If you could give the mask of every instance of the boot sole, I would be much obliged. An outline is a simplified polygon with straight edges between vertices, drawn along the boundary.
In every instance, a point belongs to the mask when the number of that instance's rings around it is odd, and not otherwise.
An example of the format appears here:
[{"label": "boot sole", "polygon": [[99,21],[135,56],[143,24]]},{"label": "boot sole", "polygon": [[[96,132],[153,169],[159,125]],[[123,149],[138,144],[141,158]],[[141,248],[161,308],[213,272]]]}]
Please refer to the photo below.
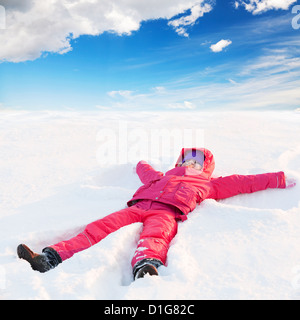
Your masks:
[{"label": "boot sole", "polygon": [[32,269],[39,272],[44,273],[48,271],[49,269],[46,270],[45,266],[41,260],[43,259],[38,259],[38,255],[34,258],[33,258],[31,253],[32,251],[25,245],[22,244],[18,246],[17,250],[18,258],[26,260],[30,264]]}]

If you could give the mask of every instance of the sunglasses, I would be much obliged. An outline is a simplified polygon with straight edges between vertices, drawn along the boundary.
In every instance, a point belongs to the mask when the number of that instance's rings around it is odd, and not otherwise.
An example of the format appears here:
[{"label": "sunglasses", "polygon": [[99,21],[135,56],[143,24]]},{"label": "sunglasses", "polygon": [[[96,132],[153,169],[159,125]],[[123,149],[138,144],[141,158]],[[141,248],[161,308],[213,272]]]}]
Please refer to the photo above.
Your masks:
[{"label": "sunglasses", "polygon": [[202,165],[200,163],[193,159],[189,159],[191,160],[188,160],[183,163],[182,162],[182,166],[189,166],[193,165],[194,167],[194,169],[198,170],[202,169]]}]

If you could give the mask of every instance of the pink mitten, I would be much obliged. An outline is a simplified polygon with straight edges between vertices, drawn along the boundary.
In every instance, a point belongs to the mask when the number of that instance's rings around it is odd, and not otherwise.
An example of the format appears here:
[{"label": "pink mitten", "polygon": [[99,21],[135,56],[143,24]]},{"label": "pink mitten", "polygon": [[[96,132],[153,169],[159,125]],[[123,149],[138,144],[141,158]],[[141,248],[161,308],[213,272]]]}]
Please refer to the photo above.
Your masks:
[{"label": "pink mitten", "polygon": [[295,186],[296,184],[296,179],[292,178],[289,178],[285,177],[286,179],[286,188],[291,188]]}]

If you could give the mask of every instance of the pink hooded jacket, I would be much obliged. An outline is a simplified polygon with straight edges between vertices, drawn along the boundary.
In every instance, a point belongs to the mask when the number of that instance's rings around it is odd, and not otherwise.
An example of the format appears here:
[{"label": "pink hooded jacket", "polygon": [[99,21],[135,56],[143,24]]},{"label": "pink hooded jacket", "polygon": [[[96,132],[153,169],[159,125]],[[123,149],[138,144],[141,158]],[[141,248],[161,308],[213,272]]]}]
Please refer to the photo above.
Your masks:
[{"label": "pink hooded jacket", "polygon": [[174,168],[164,173],[154,170],[146,161],[141,161],[137,164],[136,171],[143,185],[136,192],[131,200],[127,204],[131,206],[141,200],[146,199],[174,206],[182,212],[181,220],[186,220],[188,213],[194,210],[196,206],[206,199],[222,199],[234,196],[243,193],[250,193],[271,188],[286,188],[284,172],[269,173],[254,175],[233,175],[225,177],[211,178],[215,165],[214,159],[212,153],[208,150],[204,148],[193,148],[203,152],[205,157],[202,172],[189,167],[181,167],[183,155],[192,149],[184,148],[181,153]]}]

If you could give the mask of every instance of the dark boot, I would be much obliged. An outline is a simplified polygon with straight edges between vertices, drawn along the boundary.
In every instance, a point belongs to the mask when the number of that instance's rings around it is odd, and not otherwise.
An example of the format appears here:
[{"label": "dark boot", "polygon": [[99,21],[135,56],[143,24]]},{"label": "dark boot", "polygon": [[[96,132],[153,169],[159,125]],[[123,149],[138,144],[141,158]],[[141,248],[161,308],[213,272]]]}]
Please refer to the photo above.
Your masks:
[{"label": "dark boot", "polygon": [[47,248],[43,249],[43,253],[39,254],[35,253],[31,250],[25,245],[24,244],[20,244],[17,249],[17,253],[19,258],[25,260],[29,262],[33,270],[40,271],[38,272],[44,273],[54,268],[60,263],[62,263],[62,260],[58,253],[53,249],[51,248]]},{"label": "dark boot", "polygon": [[151,276],[155,275],[158,276],[158,272],[157,268],[161,265],[162,265],[162,262],[158,260],[154,259],[146,259],[139,261],[135,266],[133,270],[134,279],[136,280],[137,279],[142,278],[147,274],[151,275]]}]

